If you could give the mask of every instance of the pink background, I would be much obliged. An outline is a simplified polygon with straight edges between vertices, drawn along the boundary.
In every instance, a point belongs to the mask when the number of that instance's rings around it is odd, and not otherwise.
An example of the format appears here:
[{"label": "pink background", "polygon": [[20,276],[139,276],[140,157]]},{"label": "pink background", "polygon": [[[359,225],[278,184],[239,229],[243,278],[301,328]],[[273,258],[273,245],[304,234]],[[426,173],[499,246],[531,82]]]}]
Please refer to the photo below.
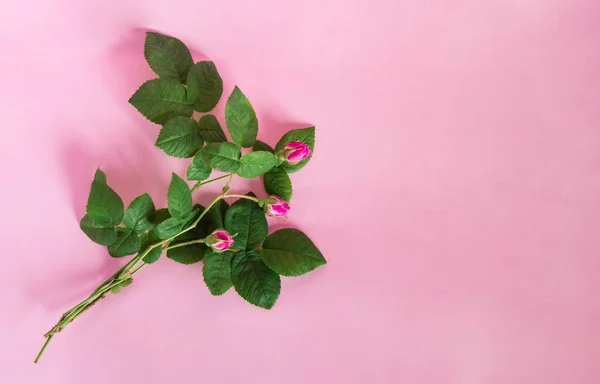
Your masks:
[{"label": "pink background", "polygon": [[[600,383],[600,3],[596,0],[443,0],[161,1],[3,0],[0,5],[1,210],[2,265],[0,269],[0,380],[3,384],[192,383],[305,383],[588,384]],[[281,298],[270,313],[247,304],[233,291],[214,299],[203,285],[200,265],[185,267],[165,259],[141,272],[135,285],[104,301],[55,338],[38,367],[32,363],[46,332],[66,309],[74,305],[126,260],[109,259],[104,249],[88,240],[78,229],[94,169],[101,165],[110,183],[127,201],[146,191],[162,206],[172,169],[182,175],[188,161],[170,160],[153,145],[159,127],[144,120],[126,101],[138,86],[153,76],[142,56],[144,32],[147,28],[178,36],[192,48],[196,59],[209,57],[218,64],[228,94],[237,83],[254,103],[261,125],[259,137],[273,143],[287,128],[317,125],[316,155],[303,171],[293,175],[295,192],[289,225],[305,230],[325,254],[330,264],[305,277],[284,279]],[[244,192],[248,185],[237,180],[233,190]],[[204,190],[198,200],[211,198]]]}]

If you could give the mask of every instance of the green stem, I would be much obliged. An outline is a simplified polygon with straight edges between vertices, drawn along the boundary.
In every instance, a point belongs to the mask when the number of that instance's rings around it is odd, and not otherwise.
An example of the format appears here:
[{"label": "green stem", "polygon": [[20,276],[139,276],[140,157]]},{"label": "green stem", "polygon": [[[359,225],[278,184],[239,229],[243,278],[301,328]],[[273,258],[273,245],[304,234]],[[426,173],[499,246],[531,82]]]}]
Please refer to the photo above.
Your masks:
[{"label": "green stem", "polygon": [[209,183],[223,179],[231,176],[232,175],[231,173],[226,175],[211,179],[203,182],[199,181],[192,187],[191,192],[192,193],[193,193],[199,188],[203,185],[209,184]]},{"label": "green stem", "polygon": [[[132,267],[152,249],[153,249],[155,245],[150,247],[144,252],[138,255],[119,270],[103,283],[86,299],[65,313],[58,322],[49,332],[44,335],[47,339],[40,353],[36,359],[36,363],[40,358],[49,341],[55,333],[59,332],[71,322],[101,299],[103,299],[106,293],[110,291],[110,289],[122,283],[124,279],[118,278],[121,276]],[[107,282],[112,281],[111,284]]]},{"label": "green stem", "polygon": [[131,274],[132,276],[148,264],[144,262],[141,262],[143,263],[131,271]]},{"label": "green stem", "polygon": [[176,235],[164,241],[163,242],[163,243],[169,241],[170,241],[179,236],[195,228],[200,221],[212,207],[212,206],[225,197],[224,195],[219,195],[210,203],[200,215],[191,225],[180,232]]},{"label": "green stem", "polygon": [[204,239],[199,239],[197,240],[193,240],[168,246],[166,249],[167,250],[175,248],[193,244],[204,243]]},{"label": "green stem", "polygon": [[[115,286],[121,284],[121,281],[115,281],[115,282],[106,287],[98,296],[96,296],[91,300],[89,300],[85,306],[81,307],[72,313],[69,318],[64,320],[62,324],[56,332],[58,332],[68,325],[83,313],[89,309],[99,301],[103,299],[110,289]],[[50,336],[55,334],[55,332],[50,334]]]},{"label": "green stem", "polygon": [[[36,364],[38,362],[54,335],[99,301],[103,299],[108,292],[114,287],[120,285],[124,280],[129,278],[143,268],[147,264],[142,262],[141,266],[136,266],[148,253],[156,247],[168,243],[177,237],[195,228],[201,220],[213,206],[220,200],[226,197],[233,197],[246,198],[251,200],[258,201],[258,199],[249,196],[241,195],[230,195],[220,194],[210,203],[192,224],[175,235],[167,239],[162,240],[149,246],[144,252],[138,254],[110,277],[103,282],[89,297],[68,311],[63,314],[59,321],[49,332],[44,335],[47,339],[35,360]],[[174,245],[172,248],[190,244],[203,242],[203,239]],[[208,181],[200,184],[204,184],[231,176],[231,173]],[[165,249],[170,247],[165,246]]]},{"label": "green stem", "polygon": [[92,294],[97,293],[103,287],[107,284],[108,284],[112,281],[122,273],[125,267],[124,265],[123,267],[116,272],[111,276],[104,281]]},{"label": "green stem", "polygon": [[236,194],[228,194],[223,196],[225,198],[242,198],[250,200],[257,202],[259,201],[259,199],[251,196]]},{"label": "green stem", "polygon": [[44,352],[51,340],[54,335],[55,334],[50,334],[52,335],[48,336],[43,346],[39,352],[34,362],[35,363],[37,364]]},{"label": "green stem", "polygon": [[[117,277],[123,272],[124,267],[120,269],[108,278],[96,288],[96,289],[88,298],[94,296],[104,287],[112,281]],[[86,304],[86,301],[83,301],[63,314],[59,322],[63,320],[68,316],[78,309],[82,306]]]}]

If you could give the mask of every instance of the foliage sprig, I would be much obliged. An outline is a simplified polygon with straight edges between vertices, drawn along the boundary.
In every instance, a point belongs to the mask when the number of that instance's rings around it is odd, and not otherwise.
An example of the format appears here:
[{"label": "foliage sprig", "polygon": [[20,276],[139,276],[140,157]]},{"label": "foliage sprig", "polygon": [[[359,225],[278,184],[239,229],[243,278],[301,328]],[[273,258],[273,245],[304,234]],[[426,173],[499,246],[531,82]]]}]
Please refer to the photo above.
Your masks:
[{"label": "foliage sprig", "polygon": [[[287,228],[270,233],[266,216],[287,218],[293,191],[290,174],[303,168],[311,159],[315,142],[315,127],[296,128],[284,134],[274,147],[257,140],[259,124],[254,107],[237,85],[226,100],[224,120],[231,142],[212,111],[223,95],[223,82],[214,63],[210,61],[194,62],[188,47],[178,39],[150,31],[145,38],[144,55],[149,65],[159,77],[145,82],[128,100],[146,119],[162,126],[154,144],[171,157],[192,158],[184,179],[173,172],[167,195],[167,207],[157,209],[147,192],[135,198],[126,208],[122,199],[109,185],[105,173],[98,168],[91,184],[85,215],[81,220],[80,228],[93,242],[106,247],[109,255],[116,258],[132,256],[129,261],[101,284],[84,300],[64,313],[56,324],[45,335],[46,341],[35,360],[36,364],[53,337],[86,311],[109,294],[116,294],[137,280],[137,274],[146,266],[156,262],[164,254],[174,262],[189,265],[203,261],[202,274],[209,292],[216,296],[222,295],[232,288],[245,300],[260,308],[271,309],[279,298],[281,287],[280,276],[301,276],[326,263],[325,258],[307,235],[297,229]],[[230,193],[229,182],[236,176],[247,178],[262,177],[268,196],[258,197],[252,193]],[[193,203],[193,193],[203,186],[215,182],[224,182],[223,190],[205,207]],[[226,174],[209,178],[214,171]],[[241,148],[252,148],[242,155]],[[191,189],[188,181],[196,181]]]}]

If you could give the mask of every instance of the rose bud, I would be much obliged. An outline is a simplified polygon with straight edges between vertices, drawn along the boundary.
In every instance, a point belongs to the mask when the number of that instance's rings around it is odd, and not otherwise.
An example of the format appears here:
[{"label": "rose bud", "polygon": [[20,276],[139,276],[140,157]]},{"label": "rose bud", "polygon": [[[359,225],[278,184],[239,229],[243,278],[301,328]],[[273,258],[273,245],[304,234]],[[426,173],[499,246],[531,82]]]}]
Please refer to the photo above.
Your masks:
[{"label": "rose bud", "polygon": [[205,238],[205,244],[210,247],[217,252],[221,252],[230,249],[234,242],[233,238],[228,232],[223,229],[218,229],[214,231],[209,235]]},{"label": "rose bud", "polygon": [[296,164],[312,155],[312,152],[307,144],[300,142],[294,141],[286,144],[284,148],[281,152],[281,156],[290,164]]},{"label": "rose bud", "polygon": [[267,215],[275,217],[285,218],[287,213],[291,208],[289,204],[279,197],[274,195],[272,195],[265,199],[264,200],[264,210]]}]

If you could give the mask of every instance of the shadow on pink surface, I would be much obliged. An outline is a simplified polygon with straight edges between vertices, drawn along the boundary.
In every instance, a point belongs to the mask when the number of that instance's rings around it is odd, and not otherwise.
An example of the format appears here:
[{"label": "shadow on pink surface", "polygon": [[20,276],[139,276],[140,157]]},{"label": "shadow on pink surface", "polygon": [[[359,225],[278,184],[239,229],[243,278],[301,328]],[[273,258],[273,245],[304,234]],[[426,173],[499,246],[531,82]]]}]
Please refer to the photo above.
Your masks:
[{"label": "shadow on pink surface", "polygon": [[[106,70],[102,73],[106,75],[106,81],[110,83],[112,92],[115,98],[116,103],[122,104],[124,100],[127,101],[134,91],[138,88],[146,81],[156,77],[145,61],[143,53],[145,34],[148,30],[141,28],[133,28],[126,34],[121,37],[110,49],[107,53],[104,62],[107,66]],[[142,119],[139,121],[145,121],[132,106],[128,110],[132,116],[134,112]]]},{"label": "shadow on pink surface", "polygon": [[[59,160],[64,171],[64,183],[68,186],[75,227],[84,214],[89,192],[89,186],[93,177],[94,170],[99,167],[107,173],[109,185],[118,192],[126,204],[143,191],[148,191],[155,196],[162,192],[168,180],[161,176],[158,164],[151,151],[150,143],[133,139],[114,143],[109,146],[98,148],[81,140],[66,143]],[[75,270],[72,265],[65,264],[65,270],[60,269],[44,277],[44,281],[34,280],[33,285],[27,291],[30,296],[50,311],[69,307],[79,299],[85,297],[101,281],[112,274],[128,258],[118,259],[108,257],[104,248],[90,243],[96,253],[95,257],[102,261],[101,266],[85,271]],[[74,248],[66,247],[66,252],[74,252],[73,258],[83,257]]]},{"label": "shadow on pink surface", "polygon": [[[46,277],[44,281],[38,281],[26,291],[29,297],[35,302],[41,305],[49,312],[67,310],[79,301],[89,295],[96,287],[99,283],[119,268],[120,264],[116,259],[108,258],[104,255],[104,259],[103,264],[99,267],[83,271],[79,269],[76,270],[66,267],[64,271],[54,272]],[[73,257],[79,257],[82,255],[76,255]],[[52,324],[48,324],[49,329]],[[97,252],[104,254],[106,252]]]}]

